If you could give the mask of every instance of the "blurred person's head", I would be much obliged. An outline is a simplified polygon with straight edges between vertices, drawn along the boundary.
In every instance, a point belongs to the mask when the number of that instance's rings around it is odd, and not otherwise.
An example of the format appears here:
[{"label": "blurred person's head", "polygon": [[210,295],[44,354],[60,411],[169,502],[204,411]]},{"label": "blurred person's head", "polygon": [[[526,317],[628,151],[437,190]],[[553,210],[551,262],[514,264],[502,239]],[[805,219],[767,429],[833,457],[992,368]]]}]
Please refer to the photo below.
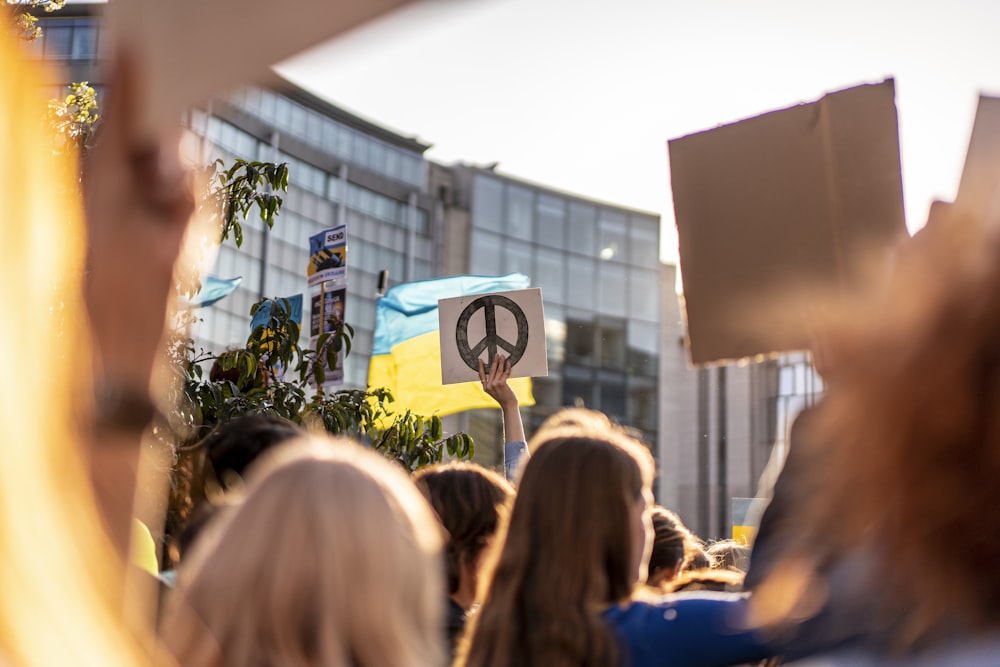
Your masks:
[{"label": "blurred person's head", "polygon": [[604,413],[581,407],[565,407],[548,416],[542,423],[536,433],[551,429],[556,429],[570,427],[575,427],[583,429],[593,429],[599,431],[618,428]]},{"label": "blurred person's head", "polygon": [[513,486],[501,476],[476,464],[460,462],[452,462],[423,468],[414,475],[416,486],[431,505],[448,534],[445,553],[448,592],[463,608],[469,608],[474,598],[482,554],[498,529],[503,508],[514,494]]},{"label": "blurred person's head", "polygon": [[661,506],[654,506],[651,511],[651,518],[654,534],[651,553],[648,566],[647,584],[654,587],[660,586],[676,578],[683,569],[686,561],[691,555],[693,537],[676,514]]},{"label": "blurred person's head", "polygon": [[668,592],[674,593],[679,592],[709,591],[718,592],[743,592],[743,585],[744,573],[733,569],[713,568],[701,569],[683,571],[674,581],[668,583],[666,587]]},{"label": "blurred person's head", "polygon": [[273,446],[304,435],[304,429],[281,417],[265,415],[243,415],[221,424],[206,437],[203,443],[206,456],[219,483],[225,488],[234,477],[242,477],[252,462],[264,452]]},{"label": "blurred person's head", "polygon": [[[628,599],[639,581],[643,580],[652,543],[648,507],[652,502],[650,487],[653,473],[652,456],[641,444],[617,430],[599,426],[601,419],[587,419],[574,425],[540,429],[532,441],[532,455],[525,466],[509,518],[505,523],[482,603],[466,641],[465,664],[494,667],[527,664],[602,664],[618,655],[614,637],[598,613],[609,605]],[[554,632],[566,640],[553,642]]]},{"label": "blurred person's head", "polygon": [[707,552],[713,562],[712,567],[719,569],[725,569],[736,570],[745,573],[749,567],[750,548],[731,539],[715,541],[707,547]]},{"label": "blurred person's head", "polygon": [[191,667],[252,664],[347,665],[374,667],[444,665],[441,530],[431,510],[403,470],[374,453],[345,440],[311,438],[273,449],[250,474],[245,500],[214,522],[208,533],[202,536],[179,574],[179,597],[164,626],[165,640],[182,664]]},{"label": "blurred person's head", "polygon": [[955,557],[954,544],[986,563],[1000,560],[1000,512],[993,511],[995,482],[1000,475],[1000,276],[1000,238],[995,220],[978,220],[935,205],[930,224],[897,252],[893,275],[874,300],[862,297],[839,317],[838,348],[850,351],[838,364],[837,379],[810,420],[808,437],[817,443],[791,501],[797,509],[784,530],[789,552],[755,594],[763,619],[787,617],[794,612],[796,602],[810,598],[824,586],[815,573],[862,549],[871,556],[862,585],[870,586],[882,609],[877,629],[904,643],[932,639],[937,631],[997,629],[1000,625],[1000,579]]},{"label": "blurred person's head", "polygon": [[695,537],[689,544],[689,552],[685,561],[682,567],[682,571],[688,571],[708,569],[712,568],[714,563],[713,559],[709,554],[706,548],[699,538]]},{"label": "blurred person's head", "polygon": [[24,59],[9,31],[0,29],[0,193],[6,212],[0,273],[4,283],[0,304],[8,319],[0,330],[0,348],[7,352],[4,363],[6,377],[0,397],[0,592],[0,663],[19,666],[69,664],[136,665],[144,659],[124,630],[122,619],[123,562],[108,538],[110,529],[127,534],[129,523],[112,526],[103,520],[88,473],[94,460],[87,433],[93,405],[92,348],[85,315],[82,286],[86,242],[75,155],[54,156],[52,130],[46,124],[45,81],[58,79],[38,63]]}]

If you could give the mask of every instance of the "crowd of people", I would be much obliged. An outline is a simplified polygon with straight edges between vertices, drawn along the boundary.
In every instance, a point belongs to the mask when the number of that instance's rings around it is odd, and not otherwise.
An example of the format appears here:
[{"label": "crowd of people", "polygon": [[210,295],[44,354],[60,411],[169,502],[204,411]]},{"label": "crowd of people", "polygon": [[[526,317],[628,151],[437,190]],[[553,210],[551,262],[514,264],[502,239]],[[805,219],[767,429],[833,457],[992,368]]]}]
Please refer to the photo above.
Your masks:
[{"label": "crowd of people", "polygon": [[794,428],[789,463],[777,483],[754,548],[729,541],[705,544],[652,497],[654,462],[645,444],[601,414],[578,407],[558,411],[527,440],[502,354],[480,367],[480,380],[503,411],[506,444],[504,475],[465,461],[434,465],[411,476],[361,444],[302,431],[295,425],[263,418],[233,421],[205,443],[221,497],[204,497],[184,537],[178,570],[155,578],[127,563],[135,541],[134,501],[146,430],[161,406],[158,367],[179,257],[196,208],[191,172],[181,161],[178,136],[146,141],[136,132],[136,78],[126,58],[114,62],[101,132],[79,184],[75,164],[60,163],[47,148],[38,69],[0,31],[0,191],[10,213],[4,230],[3,301],[9,322],[0,331],[8,366],[0,417],[0,665],[168,665],[234,667],[542,667],[705,667],[775,662],[832,665],[984,665],[1000,663],[1000,583],[991,574],[1000,552],[991,485],[1000,471],[1000,251],[997,230],[972,212],[937,206],[925,230],[898,250],[891,277],[824,328],[837,359],[825,367],[828,393]]}]

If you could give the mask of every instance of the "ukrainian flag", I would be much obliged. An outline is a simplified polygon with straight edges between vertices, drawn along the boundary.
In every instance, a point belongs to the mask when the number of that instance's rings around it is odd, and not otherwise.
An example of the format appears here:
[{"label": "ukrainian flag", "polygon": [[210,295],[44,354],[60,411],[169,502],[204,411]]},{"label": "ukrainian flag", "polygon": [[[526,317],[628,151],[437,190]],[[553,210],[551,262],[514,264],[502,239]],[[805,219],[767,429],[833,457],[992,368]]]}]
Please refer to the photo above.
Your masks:
[{"label": "ukrainian flag", "polygon": [[[393,287],[377,302],[374,341],[368,379],[368,388],[383,387],[390,390],[395,398],[394,409],[397,413],[409,410],[421,416],[446,415],[477,408],[499,408],[497,402],[484,392],[479,381],[446,385],[441,384],[438,300],[467,295],[524,289],[529,286],[529,277],[518,273],[497,277],[463,275],[402,284]],[[529,378],[516,378],[509,381],[522,406],[534,405]]]}]

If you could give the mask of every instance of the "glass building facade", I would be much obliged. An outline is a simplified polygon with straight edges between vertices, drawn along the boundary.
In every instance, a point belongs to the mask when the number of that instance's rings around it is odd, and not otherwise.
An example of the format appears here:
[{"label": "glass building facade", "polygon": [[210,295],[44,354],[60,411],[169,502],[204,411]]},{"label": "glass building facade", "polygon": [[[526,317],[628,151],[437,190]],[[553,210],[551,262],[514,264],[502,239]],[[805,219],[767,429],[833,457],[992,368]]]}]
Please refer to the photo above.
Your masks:
[{"label": "glass building facade", "polygon": [[[228,242],[221,247],[214,271],[220,278],[244,277],[238,291],[201,313],[203,320],[197,331],[197,343],[214,352],[244,343],[249,332],[249,307],[262,297],[284,297],[303,293],[307,310],[309,302],[306,275],[309,237],[337,224],[346,224],[348,236],[346,320],[356,329],[353,348],[345,363],[345,386],[365,387],[373,335],[378,274],[387,269],[391,284],[433,277],[434,246],[426,208],[421,206],[425,168],[421,145],[407,149],[361,131],[275,90],[250,88],[213,105],[211,111],[193,110],[189,125],[195,133],[208,139],[214,157],[285,162],[289,164],[289,188],[274,228],[267,232],[254,214],[245,222],[242,248]],[[416,144],[412,140],[401,138],[401,144]]]},{"label": "glass building facade", "polygon": [[[206,140],[203,158],[262,160],[289,163],[289,190],[274,228],[266,232],[254,213],[244,224],[244,243],[238,250],[231,241],[221,247],[212,273],[221,278],[243,277],[238,291],[200,313],[195,344],[215,352],[244,344],[249,332],[250,308],[258,299],[303,294],[308,309],[307,265],[309,237],[326,228],[346,223],[348,236],[346,320],[356,329],[354,344],[345,365],[345,385],[365,387],[373,334],[378,273],[388,270],[389,285],[461,272],[498,275],[518,270],[543,290],[550,376],[533,381],[537,405],[523,411],[529,434],[547,416],[563,405],[581,405],[604,411],[619,422],[640,429],[648,443],[656,443],[660,312],[659,217],[565,193],[466,165],[444,166],[429,163],[424,156],[428,145],[364,120],[278,79],[271,85],[249,88],[190,112],[185,120],[192,132]],[[69,80],[88,80],[101,86],[95,64],[101,40],[101,5],[73,5],[53,16],[41,16],[44,36],[34,47],[39,57],[66,62]],[[500,451],[500,412],[494,409],[464,415],[448,428],[467,430],[475,437],[485,463],[495,463]],[[448,254],[458,240],[458,261]],[[66,94],[53,87],[53,97]]]},{"label": "glass building facade", "polygon": [[[589,200],[498,175],[489,170],[465,167],[457,180],[471,190],[469,268],[472,273],[496,275],[517,271],[530,276],[532,287],[541,287],[545,312],[549,375],[532,381],[537,405],[524,411],[529,433],[560,406],[579,405],[600,410],[619,422],[640,430],[648,443],[656,443],[658,434],[657,411],[660,312],[659,216]],[[472,431],[496,429],[496,414],[477,414]]]}]

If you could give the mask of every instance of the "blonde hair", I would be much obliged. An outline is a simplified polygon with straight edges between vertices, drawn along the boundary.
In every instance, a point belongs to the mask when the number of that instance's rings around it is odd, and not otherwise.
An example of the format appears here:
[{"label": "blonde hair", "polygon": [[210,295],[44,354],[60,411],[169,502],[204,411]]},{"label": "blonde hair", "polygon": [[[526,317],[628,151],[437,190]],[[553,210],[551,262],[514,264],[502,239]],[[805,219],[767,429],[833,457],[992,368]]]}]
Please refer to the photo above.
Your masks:
[{"label": "blonde hair", "polygon": [[7,382],[0,391],[0,609],[0,662],[12,665],[136,665],[149,659],[124,627],[122,614],[123,564],[107,538],[88,477],[82,424],[89,409],[90,344],[83,305],[84,228],[74,156],[54,156],[52,130],[45,125],[46,107],[40,82],[51,79],[39,64],[25,59],[8,31],[0,29],[0,198],[6,206],[0,272],[4,286],[0,306],[9,318],[0,331]]},{"label": "blonde hair", "polygon": [[315,436],[277,447],[252,474],[246,498],[196,544],[192,558],[182,567],[180,597],[164,628],[165,641],[185,667],[268,665],[354,665],[358,667],[436,666],[445,664],[442,535],[430,508],[403,471],[376,454],[346,440],[332,440]]}]

